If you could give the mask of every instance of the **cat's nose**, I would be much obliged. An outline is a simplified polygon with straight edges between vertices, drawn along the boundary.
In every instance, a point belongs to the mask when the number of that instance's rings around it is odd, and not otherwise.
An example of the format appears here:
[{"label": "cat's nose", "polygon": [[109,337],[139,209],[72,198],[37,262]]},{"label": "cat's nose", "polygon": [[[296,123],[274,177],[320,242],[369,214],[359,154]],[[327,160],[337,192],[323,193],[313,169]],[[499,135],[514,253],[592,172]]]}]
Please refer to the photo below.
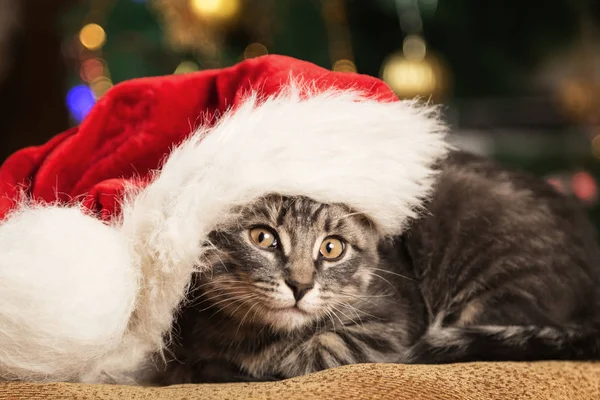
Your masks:
[{"label": "cat's nose", "polygon": [[284,282],[291,288],[296,301],[300,301],[308,291],[310,291],[314,286],[314,282],[310,282],[304,283],[289,279]]}]

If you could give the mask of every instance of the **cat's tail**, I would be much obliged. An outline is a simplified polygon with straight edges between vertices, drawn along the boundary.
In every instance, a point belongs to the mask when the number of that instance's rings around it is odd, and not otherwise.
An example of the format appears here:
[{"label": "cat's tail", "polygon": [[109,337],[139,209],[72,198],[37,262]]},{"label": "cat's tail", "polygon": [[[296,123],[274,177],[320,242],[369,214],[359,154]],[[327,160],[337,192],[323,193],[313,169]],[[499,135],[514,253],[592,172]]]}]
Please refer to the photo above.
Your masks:
[{"label": "cat's tail", "polygon": [[517,326],[478,325],[462,327],[450,327],[432,326],[427,332],[409,351],[406,362],[417,364],[435,364],[482,361],[523,361],[546,360],[570,360],[585,361],[600,360],[600,324],[593,324],[587,327],[571,327],[562,329],[551,327]]}]

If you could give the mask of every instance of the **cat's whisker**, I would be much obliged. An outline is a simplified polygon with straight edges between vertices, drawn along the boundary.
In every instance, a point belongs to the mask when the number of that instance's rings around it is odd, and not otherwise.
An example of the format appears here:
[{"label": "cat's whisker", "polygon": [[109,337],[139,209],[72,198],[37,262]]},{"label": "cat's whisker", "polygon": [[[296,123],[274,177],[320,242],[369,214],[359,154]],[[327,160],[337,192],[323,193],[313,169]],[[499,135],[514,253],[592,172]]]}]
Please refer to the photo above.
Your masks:
[{"label": "cat's whisker", "polygon": [[[356,307],[354,307],[350,304],[346,302],[340,301],[335,304],[343,307],[349,310],[356,315],[356,316],[361,324],[362,324],[362,319],[361,319]],[[361,312],[366,315],[368,314],[364,313],[361,309]]]},{"label": "cat's whisker", "polygon": [[244,298],[239,298],[241,299],[236,299],[231,301],[230,303],[226,303],[223,305],[217,308],[207,319],[211,319],[216,315],[221,312],[222,312],[229,307],[232,307],[241,302],[242,304],[250,299]]},{"label": "cat's whisker", "polygon": [[210,239],[206,239],[203,244],[203,246],[208,247],[212,250],[219,252],[223,252],[224,250],[221,249],[213,243]]},{"label": "cat's whisker", "polygon": [[236,331],[236,337],[239,333],[239,331],[244,322],[251,310],[259,304],[260,303],[255,302],[248,310],[241,320]]},{"label": "cat's whisker", "polygon": [[[214,267],[213,269],[212,267],[205,270],[201,270],[196,272],[196,273],[201,279],[205,279],[212,280],[214,277]],[[198,264],[202,264],[211,265],[213,264],[205,257],[202,257],[199,261],[198,259]]]},{"label": "cat's whisker", "polygon": [[[225,288],[220,288],[213,290],[201,293],[201,294],[191,300],[190,303],[196,306],[205,302],[212,299],[216,299],[223,296],[227,295],[238,294],[242,294],[248,291],[243,288],[235,288],[238,289],[233,291],[231,290],[225,290]],[[198,303],[197,300],[203,299],[202,298],[206,299]]]},{"label": "cat's whisker", "polygon": [[[216,287],[206,289],[208,290],[203,290],[199,296],[195,296],[195,292],[196,294],[202,288],[194,288],[194,290],[189,291],[188,295],[191,297],[201,297],[209,293],[213,293],[213,292],[221,290],[223,291],[227,289],[229,289],[223,286],[218,286]],[[235,281],[231,281],[229,282],[224,282],[227,284],[232,284],[232,285],[236,283]],[[209,283],[213,284],[213,281]]]},{"label": "cat's whisker", "polygon": [[340,319],[340,326],[341,324],[342,329],[347,330],[346,323],[342,321],[341,320],[337,314],[338,313],[345,317],[348,320],[354,324],[358,323],[353,319],[353,318],[349,316],[343,311],[335,305],[332,305],[332,308],[337,312],[334,315]]},{"label": "cat's whisker", "polygon": [[[333,306],[335,310],[339,312],[340,313],[354,324],[357,324],[357,321],[353,318],[349,316],[344,312],[338,308],[336,307],[338,306],[342,306],[348,308],[348,304],[341,302],[336,302]],[[359,323],[362,327],[362,320],[355,310],[351,309],[349,310],[354,312],[358,319],[358,325]],[[346,324],[342,323],[342,327],[346,328]]]},{"label": "cat's whisker", "polygon": [[[252,300],[259,298],[259,296],[255,294],[250,294],[252,295],[246,296],[245,295],[244,299],[249,301]],[[245,303],[245,302],[241,304],[236,308],[236,309],[231,312],[231,314],[235,314]]]},{"label": "cat's whisker", "polygon": [[393,290],[398,291],[398,289],[389,281],[383,277],[371,271],[368,272],[372,275],[382,280],[388,284]]},{"label": "cat's whisker", "polygon": [[205,293],[211,290],[227,290],[241,288],[246,288],[249,286],[239,281],[217,281],[213,282],[213,284],[215,286],[204,291]]},{"label": "cat's whisker", "polygon": [[[198,311],[200,312],[204,312],[216,307],[217,308],[217,312],[222,309],[224,309],[227,305],[228,304],[222,305],[220,304],[225,303],[229,302],[228,301],[231,303],[235,303],[238,301],[243,300],[243,298],[236,298],[232,299],[230,298],[226,298],[214,303],[213,303],[208,306]],[[214,314],[210,316],[214,316]]]},{"label": "cat's whisker", "polygon": [[200,294],[199,296],[195,297],[189,301],[189,305],[196,307],[206,302],[211,300],[215,300],[223,296],[224,294],[222,291],[221,293],[217,293],[211,294],[210,295]]},{"label": "cat's whisker", "polygon": [[354,293],[350,293],[342,290],[338,293],[340,294],[354,297],[355,298],[359,299],[378,298],[383,298],[395,296],[393,294],[375,295],[361,295]]},{"label": "cat's whisker", "polygon": [[320,330],[321,318],[318,318],[314,323],[316,333],[317,332],[321,331]]},{"label": "cat's whisker", "polygon": [[[253,300],[253,297],[250,295],[247,296],[246,296],[231,300],[231,302],[224,305],[218,308],[209,318],[210,319],[220,311],[225,309],[230,306],[233,306],[238,303],[241,302],[240,308],[242,306],[249,301]],[[232,314],[236,311],[238,310],[236,309]]]},{"label": "cat's whisker", "polygon": [[220,249],[210,241],[208,240],[207,239],[207,243],[209,243],[214,255],[217,257],[219,262],[226,272],[229,272],[225,264],[219,254],[220,253],[225,253],[225,251],[221,249]]},{"label": "cat's whisker", "polygon": [[[262,335],[262,334],[267,327],[270,327],[271,330],[273,328],[272,323],[268,323],[270,324],[264,324],[260,331],[259,332],[259,336]],[[265,308],[267,307],[262,307]],[[262,308],[261,309],[262,311]]]},{"label": "cat's whisker", "polygon": [[333,318],[333,314],[329,307],[325,309],[326,314],[329,318],[331,320],[332,328],[332,329],[335,334],[336,330],[336,324],[334,319]]},{"label": "cat's whisker", "polygon": [[368,269],[372,270],[379,271],[383,272],[406,279],[414,282],[415,280],[411,278],[401,274],[391,271],[383,269],[371,267]]},{"label": "cat's whisker", "polygon": [[228,308],[228,307],[236,305],[238,303],[243,302],[248,299],[242,298],[244,299],[237,299],[233,300],[229,303],[225,303],[225,304],[217,308],[208,318],[208,319],[212,319],[214,316]]},{"label": "cat's whisker", "polygon": [[245,294],[250,292],[244,288],[237,288],[233,290],[214,291],[210,293],[204,293],[198,296],[196,299],[202,299],[202,298],[206,299],[199,303],[196,303],[196,305],[202,304],[203,302],[211,300],[216,300],[223,297],[231,297]]},{"label": "cat's whisker", "polygon": [[196,285],[188,290],[188,295],[192,295],[197,292],[201,290],[204,287],[213,283],[210,281],[200,285]]},{"label": "cat's whisker", "polygon": [[[336,312],[332,312],[333,316],[334,316],[339,320],[340,324],[343,329],[345,328],[345,325],[341,318],[338,316]],[[337,309],[334,304],[330,304],[329,306],[334,309],[332,310],[335,311],[339,312],[341,311]],[[335,322],[334,325],[335,327]]]},{"label": "cat's whisker", "polygon": [[[225,297],[227,298],[218,301],[210,305],[209,307],[199,310],[199,312],[202,312],[207,310],[218,305],[224,303],[222,302],[232,301],[236,299],[241,297],[232,298],[230,297]],[[240,292],[240,294],[243,294],[248,292]],[[212,300],[215,298],[210,298],[212,299],[206,299],[208,300]],[[228,296],[231,293],[227,293]],[[203,303],[198,303],[201,304]]]},{"label": "cat's whisker", "polygon": [[228,280],[220,279],[215,280],[213,279],[209,281],[195,287],[194,290],[196,290],[205,287],[209,285],[212,285],[220,283],[226,283],[224,284],[231,283],[239,283],[239,281],[232,279]]},{"label": "cat's whisker", "polygon": [[366,316],[374,320],[380,320],[381,318],[372,314],[369,313],[359,308],[357,308],[346,302],[343,302],[342,305],[348,308],[350,308],[356,313],[360,320],[360,317],[358,313],[359,313],[364,316]]},{"label": "cat's whisker", "polygon": [[394,296],[391,294],[387,295],[383,295],[369,296],[358,295],[354,293],[340,292],[340,296],[349,297],[355,300],[362,301],[366,302],[372,305],[379,307],[382,305],[370,299],[379,299]]},{"label": "cat's whisker", "polygon": [[232,280],[216,279],[218,280],[213,280],[202,285],[202,287],[205,287],[213,284],[214,288],[224,288],[228,287],[225,285],[234,285],[232,286],[239,285],[244,284],[244,283],[238,280],[230,279]]},{"label": "cat's whisker", "polygon": [[[341,292],[340,295],[344,297],[349,297],[352,299],[358,300],[359,301],[363,301],[372,305],[376,307],[381,307],[381,304],[379,304],[371,300],[370,299],[371,296],[361,296],[356,295],[348,293]],[[386,296],[372,296],[373,297],[388,297]]]},{"label": "cat's whisker", "polygon": [[212,286],[219,287],[219,285],[235,284],[239,284],[240,282],[241,281],[230,279],[231,280],[218,279],[216,280],[211,280],[195,287],[194,290],[195,291],[202,289],[208,286]]},{"label": "cat's whisker", "polygon": [[[258,309],[254,311],[254,315],[253,318],[250,319],[250,323],[254,323],[257,320],[259,313],[263,311],[266,307],[263,305],[259,303],[256,304],[259,304],[259,308]],[[264,328],[264,324],[263,327],[261,330],[261,332]]]}]

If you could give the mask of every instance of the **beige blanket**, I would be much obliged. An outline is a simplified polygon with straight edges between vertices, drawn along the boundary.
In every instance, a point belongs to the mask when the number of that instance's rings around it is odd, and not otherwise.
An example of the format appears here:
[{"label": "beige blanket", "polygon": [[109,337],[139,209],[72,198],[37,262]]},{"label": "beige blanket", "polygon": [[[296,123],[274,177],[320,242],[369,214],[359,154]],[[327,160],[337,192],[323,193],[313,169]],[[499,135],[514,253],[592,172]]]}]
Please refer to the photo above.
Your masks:
[{"label": "beige blanket", "polygon": [[600,400],[600,363],[539,362],[535,363],[478,363],[434,366],[384,365],[356,365],[339,368],[279,382],[199,385],[188,385],[158,388],[56,383],[48,384],[6,383],[0,385],[0,400],[17,399],[101,399],[106,400],[129,399],[134,400],[191,399],[270,399],[274,400],[345,399],[441,400],[458,399],[472,400],[495,399]]}]

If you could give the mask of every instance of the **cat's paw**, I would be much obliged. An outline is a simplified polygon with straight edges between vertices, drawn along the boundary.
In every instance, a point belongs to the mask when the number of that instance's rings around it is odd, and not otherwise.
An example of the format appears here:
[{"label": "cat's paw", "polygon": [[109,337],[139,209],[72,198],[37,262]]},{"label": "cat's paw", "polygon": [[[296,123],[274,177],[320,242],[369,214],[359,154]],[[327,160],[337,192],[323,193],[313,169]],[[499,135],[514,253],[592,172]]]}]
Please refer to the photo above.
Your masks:
[{"label": "cat's paw", "polygon": [[287,378],[294,377],[344,365],[356,363],[356,360],[350,349],[342,337],[333,332],[326,332],[315,335],[300,345],[292,352],[285,357],[280,364],[280,376]]},{"label": "cat's paw", "polygon": [[317,335],[310,341],[310,346],[312,346],[315,358],[314,357],[315,370],[320,370],[337,367],[342,365],[351,364],[356,362],[354,355],[345,340],[339,335],[333,332],[329,332]]}]

